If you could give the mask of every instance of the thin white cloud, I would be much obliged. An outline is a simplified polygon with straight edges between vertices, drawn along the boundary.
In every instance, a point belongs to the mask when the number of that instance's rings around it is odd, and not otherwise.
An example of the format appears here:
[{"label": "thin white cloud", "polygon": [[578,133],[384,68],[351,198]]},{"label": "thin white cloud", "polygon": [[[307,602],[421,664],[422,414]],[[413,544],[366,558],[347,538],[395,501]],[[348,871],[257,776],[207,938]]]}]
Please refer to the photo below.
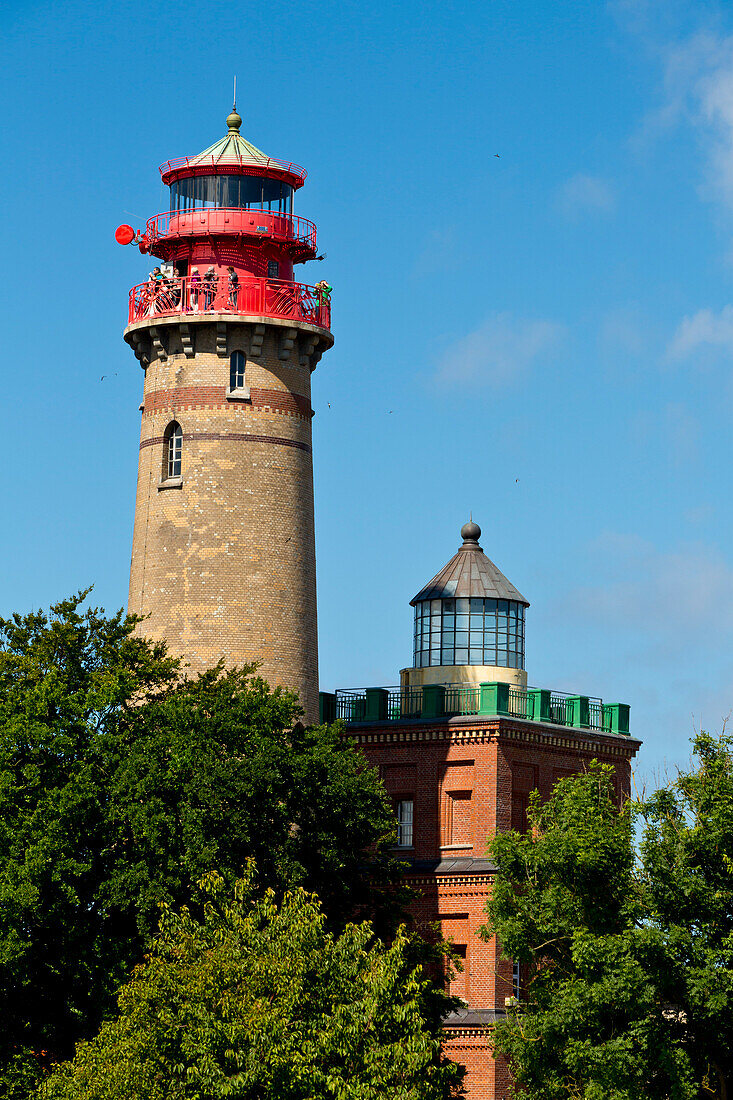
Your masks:
[{"label": "thin white cloud", "polygon": [[690,316],[685,317],[679,325],[667,349],[668,359],[677,360],[685,358],[705,347],[721,349],[727,353],[733,353],[733,306],[729,305],[717,313],[710,309],[703,309]]},{"label": "thin white cloud", "polygon": [[576,174],[568,179],[561,187],[558,196],[560,207],[567,216],[573,217],[588,213],[606,213],[613,209],[616,197],[614,190],[608,182],[600,177],[581,174]]},{"label": "thin white cloud", "polygon": [[[650,6],[646,6],[645,29],[636,31],[645,39],[655,57],[661,59],[663,70],[661,105],[645,117],[641,136],[647,139],[661,130],[668,130],[682,123],[689,125],[699,141],[705,161],[701,176],[701,190],[704,197],[720,201],[729,209],[733,209],[733,36],[706,29],[675,41],[666,36],[669,32],[660,19],[655,34],[653,18],[649,17]],[[627,20],[629,27],[633,30],[633,20]]]},{"label": "thin white cloud", "polygon": [[700,543],[686,544],[671,550],[662,550],[638,537],[609,532],[592,550],[600,583],[591,587],[579,587],[570,592],[565,599],[566,606],[581,616],[592,616],[595,623],[604,623],[610,628],[619,628],[630,640],[635,635],[647,642],[654,641],[668,656],[689,654],[693,646],[697,657],[717,648],[723,638],[729,639],[733,630],[733,565],[715,548]]},{"label": "thin white cloud", "polygon": [[464,337],[443,356],[438,365],[437,378],[440,382],[449,384],[468,383],[479,385],[500,385],[512,383],[525,374],[540,356],[549,352],[558,344],[565,331],[564,326],[548,320],[519,318],[505,312],[492,315],[478,328]]}]

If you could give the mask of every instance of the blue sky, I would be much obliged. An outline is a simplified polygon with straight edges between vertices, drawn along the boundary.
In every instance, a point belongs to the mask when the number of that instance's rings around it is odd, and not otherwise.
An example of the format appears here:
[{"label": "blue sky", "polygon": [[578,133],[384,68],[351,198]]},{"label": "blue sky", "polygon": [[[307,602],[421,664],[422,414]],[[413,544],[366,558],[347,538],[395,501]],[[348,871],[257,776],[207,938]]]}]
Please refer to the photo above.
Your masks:
[{"label": "blue sky", "polygon": [[268,153],[306,165],[310,176],[295,209],[316,222],[327,261],[300,269],[302,280],[332,282],[336,345],[318,367],[313,384],[322,687],[394,684],[411,655],[411,596],[453,555],[469,511],[483,528],[482,547],[528,598],[527,663],[530,683],[630,702],[633,732],[645,741],[639,764],[640,783],[686,761],[694,728],[719,729],[733,706],[733,541],[730,427],[733,403],[733,11],[713,3],[492,0],[308,3],[143,5],[124,1],[115,5],[5,3],[2,65],[5,250],[1,498],[5,532],[0,548],[0,614],[39,607],[93,581],[98,603],[115,609],[126,602],[143,374],[121,337],[129,289],[150,267],[137,251],[114,244],[114,228],[167,209],[156,167],[167,158],[197,152],[222,134],[236,72],[243,134]]}]

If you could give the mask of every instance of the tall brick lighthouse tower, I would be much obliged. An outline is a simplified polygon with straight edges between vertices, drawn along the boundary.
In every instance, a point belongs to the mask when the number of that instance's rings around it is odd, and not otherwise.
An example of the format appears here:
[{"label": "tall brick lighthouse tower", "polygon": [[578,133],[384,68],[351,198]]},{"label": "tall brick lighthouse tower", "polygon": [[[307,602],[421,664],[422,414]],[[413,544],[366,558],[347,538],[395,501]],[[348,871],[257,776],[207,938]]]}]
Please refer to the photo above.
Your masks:
[{"label": "tall brick lighthouse tower", "polygon": [[240,136],[241,117],[232,109],[224,136],[199,155],[168,162],[161,167],[162,182],[170,188],[170,209],[149,219],[143,236],[122,225],[116,237],[163,261],[150,278],[130,291],[129,322],[124,334],[145,372],[139,465],[128,610],[149,616],[144,629],[154,639],[164,638],[195,672],[224,659],[227,666],[257,660],[262,674],[273,684],[297,690],[309,719],[318,716],[318,676],[310,376],[325,349],[331,348],[329,286],[309,287],[293,280],[294,265],[316,258],[316,226],[293,213],[293,197],[307,176],[301,167],[269,157]]}]

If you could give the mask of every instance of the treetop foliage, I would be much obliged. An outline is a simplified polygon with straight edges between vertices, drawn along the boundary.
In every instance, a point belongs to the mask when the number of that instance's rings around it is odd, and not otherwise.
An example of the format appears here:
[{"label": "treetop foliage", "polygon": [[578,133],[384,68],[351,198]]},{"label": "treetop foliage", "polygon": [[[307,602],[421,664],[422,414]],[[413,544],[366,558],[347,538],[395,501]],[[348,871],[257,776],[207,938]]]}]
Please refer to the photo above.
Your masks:
[{"label": "treetop foliage", "polygon": [[[532,1100],[636,1100],[641,1096],[659,1100],[689,1100],[716,1095],[721,1073],[732,1064],[733,1008],[733,763],[730,739],[700,735],[694,743],[699,765],[644,801],[617,806],[611,768],[594,762],[585,773],[559,782],[547,803],[531,800],[529,833],[496,835],[490,846],[498,868],[483,935],[497,934],[505,955],[521,963],[522,992],[518,1003],[509,998],[507,1017],[492,1033],[495,1050],[508,1056],[522,1097]],[[634,855],[634,828],[642,828],[638,859]]]},{"label": "treetop foliage", "polygon": [[230,885],[253,858],[260,890],[272,888],[278,896],[299,885],[320,895],[327,918],[336,929],[358,912],[375,919],[378,930],[394,928],[401,899],[398,870],[390,851],[394,838],[394,817],[376,773],[336,727],[303,728],[296,696],[271,688],[249,668],[225,671],[220,667],[191,679],[165,649],[138,636],[139,619],[83,606],[88,593],[82,592],[42,612],[0,620],[0,1020],[0,1097],[25,1096],[8,1083],[19,1075],[3,1066],[32,1067],[42,1051],[51,1059],[69,1056],[77,1039],[92,1036],[157,927],[160,905],[195,905],[195,883],[214,867]]},{"label": "treetop foliage", "polygon": [[80,1045],[72,1062],[59,1066],[41,1090],[43,1100],[176,1100],[229,1097],[246,1100],[304,1100],[329,1097],[345,1100],[447,1100],[459,1094],[462,1070],[440,1052],[440,1017],[451,1003],[412,961],[410,939],[401,927],[388,947],[377,939],[369,922],[347,925],[339,936],[329,930],[318,900],[301,889],[286,893],[279,907],[272,890],[257,898],[247,877],[228,893],[220,876],[210,875],[203,885],[209,895],[200,920],[185,908],[179,913],[165,906],[159,933],[150,952],[120,993],[118,1018],[104,1024],[97,1038]]}]

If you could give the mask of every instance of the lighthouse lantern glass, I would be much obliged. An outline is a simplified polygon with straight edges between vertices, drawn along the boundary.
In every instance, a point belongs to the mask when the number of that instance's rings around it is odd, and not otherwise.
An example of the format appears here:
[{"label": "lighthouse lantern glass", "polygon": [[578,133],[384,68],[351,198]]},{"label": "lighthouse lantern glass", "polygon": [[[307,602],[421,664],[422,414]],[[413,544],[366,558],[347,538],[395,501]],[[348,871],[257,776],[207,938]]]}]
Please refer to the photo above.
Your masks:
[{"label": "lighthouse lantern glass", "polygon": [[516,601],[486,598],[427,599],[415,604],[414,667],[467,665],[504,667],[520,669],[524,668],[524,635],[525,613],[524,605]]},{"label": "lighthouse lantern glass", "polygon": [[293,187],[277,179],[236,174],[215,174],[190,177],[173,181],[170,185],[170,209],[174,211],[205,208],[244,208],[274,211],[291,215],[293,207]]}]

